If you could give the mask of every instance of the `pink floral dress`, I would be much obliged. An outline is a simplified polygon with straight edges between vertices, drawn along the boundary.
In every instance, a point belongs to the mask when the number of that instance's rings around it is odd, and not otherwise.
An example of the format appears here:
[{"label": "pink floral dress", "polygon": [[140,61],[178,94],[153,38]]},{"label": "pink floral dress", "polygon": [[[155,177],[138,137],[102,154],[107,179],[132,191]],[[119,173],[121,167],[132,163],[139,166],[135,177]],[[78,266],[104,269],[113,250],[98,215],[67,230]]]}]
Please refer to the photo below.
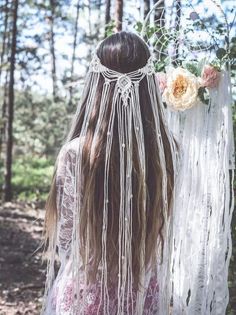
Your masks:
[{"label": "pink floral dress", "polygon": [[[58,253],[60,261],[60,268],[58,272],[48,296],[46,303],[46,308],[44,315],[78,315],[82,313],[78,310],[77,314],[73,314],[72,308],[74,299],[72,287],[73,287],[72,268],[72,258],[70,254],[70,248],[72,236],[74,200],[74,195],[76,148],[78,145],[78,138],[75,139],[64,145],[61,150],[58,157],[58,162],[56,178],[57,198],[57,207],[59,213],[57,241]],[[83,300],[83,315],[102,315],[103,313],[100,303],[100,283],[94,284],[90,288],[86,288],[86,293],[84,296],[83,281],[83,272],[81,268],[80,280],[80,299]],[[146,279],[144,312],[141,315],[158,315],[158,301],[159,291],[156,274],[148,272]],[[116,315],[118,306],[117,299],[117,289],[116,286],[109,288],[109,315]],[[125,301],[126,305],[126,315],[131,313],[131,306],[135,305],[136,293],[133,292],[132,300],[133,304],[129,301]]]}]

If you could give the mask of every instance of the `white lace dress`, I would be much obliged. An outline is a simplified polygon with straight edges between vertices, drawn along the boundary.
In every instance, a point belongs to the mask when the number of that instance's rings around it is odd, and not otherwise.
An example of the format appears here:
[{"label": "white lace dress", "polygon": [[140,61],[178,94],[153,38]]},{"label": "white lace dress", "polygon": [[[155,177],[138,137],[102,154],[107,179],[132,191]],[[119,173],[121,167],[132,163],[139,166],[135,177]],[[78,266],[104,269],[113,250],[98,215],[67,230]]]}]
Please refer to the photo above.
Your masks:
[{"label": "white lace dress", "polygon": [[[72,289],[73,280],[72,277],[72,258],[70,254],[70,248],[72,236],[73,218],[73,213],[75,198],[75,172],[76,148],[79,144],[78,138],[75,139],[62,146],[58,158],[58,164],[56,177],[57,199],[57,206],[59,213],[58,225],[57,244],[60,263],[60,268],[48,296],[46,303],[46,310],[43,315],[75,315],[72,311],[73,300]],[[158,296],[159,290],[157,282],[157,278],[154,274],[149,272],[146,278],[145,301],[143,315],[154,315],[158,314]],[[84,305],[83,315],[91,315],[104,314],[99,309],[100,295],[99,282],[87,289],[84,301]],[[117,300],[116,287],[109,288],[109,315],[117,315]],[[81,268],[80,280],[80,288],[81,297],[83,294],[83,272]],[[134,304],[135,302],[135,293],[134,295]]]}]

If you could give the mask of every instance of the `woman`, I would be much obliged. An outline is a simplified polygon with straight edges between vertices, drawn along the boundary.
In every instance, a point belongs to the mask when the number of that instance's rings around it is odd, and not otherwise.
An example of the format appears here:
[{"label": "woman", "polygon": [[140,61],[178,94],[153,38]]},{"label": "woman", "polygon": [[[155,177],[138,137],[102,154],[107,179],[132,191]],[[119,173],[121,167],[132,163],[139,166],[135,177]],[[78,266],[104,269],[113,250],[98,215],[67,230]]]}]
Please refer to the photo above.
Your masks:
[{"label": "woman", "polygon": [[[120,32],[110,36],[100,43],[93,57],[86,80],[81,102],[74,117],[70,132],[58,155],[52,185],[46,206],[45,229],[45,241],[48,245],[49,257],[45,295],[45,301],[42,313],[46,315],[73,314],[158,314],[161,309],[160,296],[165,294],[166,283],[160,283],[158,275],[158,266],[167,251],[168,237],[168,228],[174,179],[174,142],[163,121],[159,89],[156,82],[153,61],[148,48],[144,41],[135,34],[124,32]],[[57,247],[61,265],[56,278],[54,280],[54,263]]]}]

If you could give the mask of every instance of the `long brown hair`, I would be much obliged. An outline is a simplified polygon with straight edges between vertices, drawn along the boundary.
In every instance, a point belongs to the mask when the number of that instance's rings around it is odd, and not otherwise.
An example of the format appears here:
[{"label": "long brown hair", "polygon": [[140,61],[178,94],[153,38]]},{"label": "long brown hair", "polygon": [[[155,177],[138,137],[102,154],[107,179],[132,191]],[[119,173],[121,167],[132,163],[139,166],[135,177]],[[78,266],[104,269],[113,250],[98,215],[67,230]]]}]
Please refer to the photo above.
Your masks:
[{"label": "long brown hair", "polygon": [[[144,133],[146,164],[146,180],[143,185],[143,173],[139,163],[137,143],[133,143],[133,155],[132,190],[134,195],[132,210],[132,272],[135,286],[139,283],[139,276],[142,268],[140,258],[141,245],[144,241],[146,246],[145,255],[145,266],[153,262],[156,254],[156,245],[159,241],[160,246],[163,246],[162,230],[164,222],[164,202],[162,194],[163,174],[159,159],[158,148],[156,139],[157,135],[146,78],[141,79],[139,87],[140,106]],[[104,172],[106,137],[115,83],[113,81],[109,97],[108,106],[96,144],[95,154],[91,160],[91,146],[99,113],[99,104],[101,97],[104,78],[100,76],[95,102],[94,111],[90,120],[83,150],[83,171],[85,175],[83,185],[83,195],[80,222],[80,229],[81,255],[85,262],[85,249],[87,242],[87,225],[90,231],[89,244],[90,254],[92,258],[89,279],[94,282],[101,258],[101,244],[103,215],[104,177]],[[119,32],[108,37],[99,46],[97,54],[102,64],[111,69],[123,73],[134,71],[144,66],[150,56],[149,49],[143,40],[133,33]],[[109,201],[107,243],[107,259],[108,271],[111,279],[117,275],[118,265],[119,200],[120,193],[119,162],[119,151],[117,117],[115,116],[113,140],[110,159],[109,178]],[[160,118],[160,127],[165,156],[167,173],[167,192],[169,209],[171,206],[171,198],[174,181],[173,166],[171,148],[160,110],[160,104],[156,104]],[[55,173],[46,205],[45,230],[45,239],[50,238],[52,229],[55,227],[57,218],[55,177]],[[86,96],[85,96],[75,127],[70,132],[70,140],[80,136],[86,105]],[[147,218],[143,219],[143,200],[144,192],[147,196],[146,209]]]}]

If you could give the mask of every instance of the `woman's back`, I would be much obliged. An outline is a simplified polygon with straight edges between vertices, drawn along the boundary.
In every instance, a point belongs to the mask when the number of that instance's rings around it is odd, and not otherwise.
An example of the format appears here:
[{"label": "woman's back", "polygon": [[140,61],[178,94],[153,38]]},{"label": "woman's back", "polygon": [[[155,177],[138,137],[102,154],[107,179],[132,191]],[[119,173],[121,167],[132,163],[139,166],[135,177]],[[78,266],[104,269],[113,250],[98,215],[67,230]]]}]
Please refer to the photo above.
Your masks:
[{"label": "woman's back", "polygon": [[[54,180],[47,204],[46,229],[52,255],[48,265],[48,280],[46,284],[46,311],[42,314],[121,314],[161,314],[166,298],[159,295],[159,291],[164,294],[168,291],[164,278],[168,276],[167,256],[168,238],[168,224],[174,180],[174,169],[172,157],[174,143],[164,123],[158,89],[155,79],[153,62],[146,44],[135,34],[121,32],[106,39],[100,44],[92,59],[81,103],[74,118],[69,135],[58,156]],[[56,246],[58,247],[61,266],[56,278],[53,283],[53,272]],[[159,267],[163,257],[166,264]]]}]

